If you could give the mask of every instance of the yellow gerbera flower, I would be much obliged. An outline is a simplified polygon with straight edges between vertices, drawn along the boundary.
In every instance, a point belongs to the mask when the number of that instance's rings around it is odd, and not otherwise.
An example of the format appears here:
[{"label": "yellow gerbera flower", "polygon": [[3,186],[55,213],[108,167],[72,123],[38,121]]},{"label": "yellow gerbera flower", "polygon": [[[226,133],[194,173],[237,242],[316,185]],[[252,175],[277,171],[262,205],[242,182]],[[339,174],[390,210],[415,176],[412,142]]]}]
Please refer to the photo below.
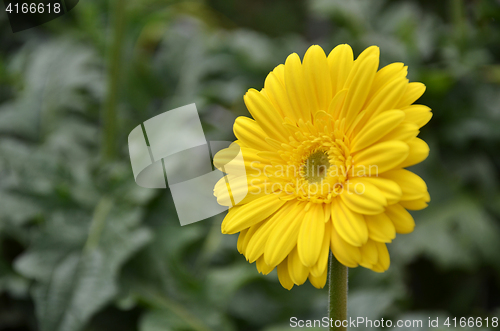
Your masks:
[{"label": "yellow gerbera flower", "polygon": [[[258,271],[268,275],[276,266],[281,285],[288,289],[302,284],[308,279],[318,289],[326,284],[328,259],[330,248],[338,261],[349,267],[363,266],[380,273],[388,269],[390,261],[386,243],[390,243],[398,233],[410,233],[416,224],[407,209],[416,210],[425,208],[430,199],[425,182],[420,177],[404,168],[423,161],[429,154],[428,144],[417,137],[420,128],[433,117],[428,106],[412,104],[425,92],[425,85],[407,80],[407,67],[402,63],[393,63],[379,70],[379,47],[369,47],[354,60],[351,47],[345,44],[335,47],[327,57],[320,46],[311,46],[307,51],[302,62],[297,54],[291,54],[284,65],[277,66],[266,78],[264,88],[260,91],[251,88],[243,98],[252,118],[238,117],[234,125],[234,132],[238,140],[229,148],[217,153],[214,164],[228,174],[215,186],[214,193],[221,205],[232,206],[232,201],[238,203],[230,209],[221,226],[222,232],[228,234],[239,233],[238,250],[251,263],[256,262]],[[235,147],[241,149],[243,172],[237,166],[223,167],[233,158]],[[232,196],[247,190],[246,196],[239,202]]]}]

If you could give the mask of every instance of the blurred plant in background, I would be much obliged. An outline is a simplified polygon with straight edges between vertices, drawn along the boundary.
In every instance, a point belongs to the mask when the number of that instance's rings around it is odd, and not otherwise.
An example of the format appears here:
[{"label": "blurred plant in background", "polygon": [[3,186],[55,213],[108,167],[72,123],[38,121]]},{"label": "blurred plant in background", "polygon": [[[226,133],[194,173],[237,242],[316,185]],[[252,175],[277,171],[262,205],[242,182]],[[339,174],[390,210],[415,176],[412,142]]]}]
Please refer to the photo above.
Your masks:
[{"label": "blurred plant in background", "polygon": [[[410,80],[426,83],[428,91],[419,102],[431,106],[435,117],[420,133],[431,147],[431,155],[416,171],[426,180],[433,200],[428,209],[415,214],[417,228],[405,240],[389,245],[392,261],[389,271],[379,275],[360,268],[350,270],[350,316],[397,319],[416,318],[426,321],[428,316],[500,316],[500,153],[500,2],[494,0],[404,1],[375,0],[243,1],[82,1],[68,15],[39,27],[12,35],[5,15],[0,15],[0,259],[0,330],[88,331],[227,330],[288,330],[290,316],[306,319],[326,317],[326,293],[306,284],[290,292],[282,289],[276,276],[264,277],[234,251],[236,237],[220,235],[221,216],[181,228],[168,190],[149,190],[138,187],[133,180],[125,137],[137,124],[164,111],[193,102],[197,104],[208,140],[233,140],[231,129],[235,116],[247,113],[241,97],[249,87],[260,88],[266,74],[291,52],[298,52],[301,57],[312,43],[329,50],[339,43],[350,43],[357,54],[372,43],[381,47],[381,66],[399,61],[411,66]],[[114,134],[102,134],[103,125]]]}]

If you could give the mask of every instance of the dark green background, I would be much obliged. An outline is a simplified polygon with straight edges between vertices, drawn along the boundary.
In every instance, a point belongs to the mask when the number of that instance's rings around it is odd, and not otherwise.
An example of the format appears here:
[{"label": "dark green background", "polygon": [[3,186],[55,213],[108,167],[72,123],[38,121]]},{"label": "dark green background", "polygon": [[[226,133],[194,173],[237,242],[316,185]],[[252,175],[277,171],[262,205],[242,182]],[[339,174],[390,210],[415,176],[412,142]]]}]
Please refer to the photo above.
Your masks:
[{"label": "dark green background", "polygon": [[409,79],[427,84],[427,91],[419,102],[431,107],[435,116],[420,132],[432,149],[428,160],[413,169],[427,181],[432,200],[428,209],[414,213],[417,226],[412,234],[398,236],[390,248],[392,265],[383,275],[362,268],[350,269],[349,314],[354,317],[426,320],[430,316],[500,317],[500,0],[404,1],[364,0],[254,1],[229,1],[221,0],[180,2],[153,0],[81,1],[71,12],[40,27],[12,34],[5,13],[0,13],[0,330],[79,331],[257,330],[274,331],[288,330],[289,317],[320,318],[326,315],[327,292],[306,284],[288,291],[280,287],[275,273],[264,277],[236,251],[236,236],[220,235],[221,216],[180,228],[169,191],[142,189],[135,184],[131,170],[126,137],[135,126],[154,115],[193,102],[199,107],[208,140],[232,140],[231,127],[235,116],[247,113],[241,97],[249,87],[261,88],[267,73],[294,51],[302,55],[311,44],[320,44],[328,53],[338,43],[349,43],[357,54],[372,43],[381,47],[381,65],[399,61],[409,65]]}]

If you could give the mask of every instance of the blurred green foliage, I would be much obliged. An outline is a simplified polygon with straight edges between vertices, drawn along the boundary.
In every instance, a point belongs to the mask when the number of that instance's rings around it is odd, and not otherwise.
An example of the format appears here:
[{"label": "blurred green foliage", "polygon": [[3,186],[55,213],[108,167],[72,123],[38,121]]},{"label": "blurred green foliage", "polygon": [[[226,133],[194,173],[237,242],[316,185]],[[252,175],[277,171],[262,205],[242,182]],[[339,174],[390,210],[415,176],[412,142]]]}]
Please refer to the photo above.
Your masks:
[{"label": "blurred green foliage", "polygon": [[[287,331],[290,317],[309,319],[325,317],[327,293],[308,284],[287,291],[278,284],[276,273],[263,277],[236,252],[236,236],[220,235],[221,216],[180,228],[168,190],[149,190],[138,187],[133,180],[126,141],[127,135],[136,125],[161,112],[193,102],[197,104],[208,140],[232,140],[231,125],[236,116],[248,114],[241,99],[248,87],[261,88],[267,73],[294,51],[302,56],[309,45],[320,44],[326,51],[341,43],[350,43],[357,54],[372,43],[381,47],[381,65],[399,61],[409,65],[409,78],[427,84],[427,92],[419,102],[431,106],[435,116],[420,134],[431,146],[430,158],[414,169],[427,181],[432,200],[427,210],[414,213],[418,227],[411,235],[399,236],[390,246],[392,265],[388,272],[379,275],[363,268],[351,269],[349,315],[355,317],[423,320],[425,327],[428,317],[500,316],[500,2],[495,0],[401,1],[378,0],[240,1],[170,1],[148,0],[108,1],[87,0],[63,17],[39,27],[12,35],[5,14],[0,17],[0,330],[80,331],[250,330]],[[114,134],[103,134],[103,126]]]}]

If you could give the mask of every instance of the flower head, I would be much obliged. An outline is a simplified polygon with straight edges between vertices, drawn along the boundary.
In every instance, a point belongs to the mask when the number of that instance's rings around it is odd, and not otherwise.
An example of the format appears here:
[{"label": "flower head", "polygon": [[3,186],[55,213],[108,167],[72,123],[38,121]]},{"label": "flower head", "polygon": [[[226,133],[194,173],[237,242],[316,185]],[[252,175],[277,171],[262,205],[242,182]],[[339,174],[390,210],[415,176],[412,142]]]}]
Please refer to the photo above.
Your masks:
[{"label": "flower head", "polygon": [[[251,263],[256,262],[258,271],[267,274],[276,267],[281,284],[288,289],[302,284],[308,279],[315,287],[322,288],[326,282],[328,258],[330,249],[338,261],[349,267],[362,266],[381,273],[389,268],[390,260],[386,244],[391,242],[398,233],[410,233],[416,224],[407,210],[425,209],[430,199],[425,182],[420,177],[404,168],[423,161],[429,154],[428,144],[417,137],[420,128],[428,122],[432,115],[428,106],[412,104],[426,91],[423,83],[410,83],[406,77],[408,68],[401,63],[393,63],[379,70],[379,47],[369,47],[354,60],[351,46],[343,44],[335,47],[327,57],[322,48],[316,45],[308,49],[302,62],[297,54],[292,54],[269,74],[261,91],[250,89],[243,98],[253,118],[239,117],[234,123],[235,145],[216,154],[214,164],[228,174],[215,186],[214,193],[219,203],[231,207],[221,226],[222,232],[229,234],[239,233],[238,250]],[[223,167],[232,158],[235,147],[240,149],[243,156],[240,167]],[[247,192],[243,199],[234,199],[238,192]]]}]

